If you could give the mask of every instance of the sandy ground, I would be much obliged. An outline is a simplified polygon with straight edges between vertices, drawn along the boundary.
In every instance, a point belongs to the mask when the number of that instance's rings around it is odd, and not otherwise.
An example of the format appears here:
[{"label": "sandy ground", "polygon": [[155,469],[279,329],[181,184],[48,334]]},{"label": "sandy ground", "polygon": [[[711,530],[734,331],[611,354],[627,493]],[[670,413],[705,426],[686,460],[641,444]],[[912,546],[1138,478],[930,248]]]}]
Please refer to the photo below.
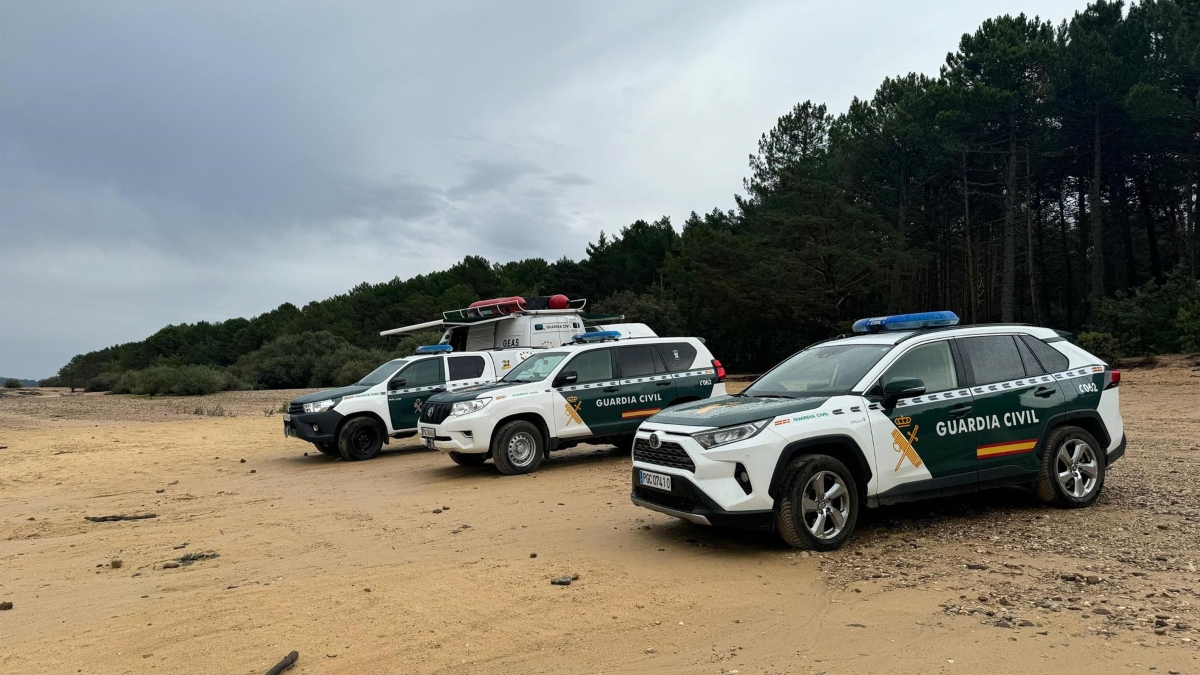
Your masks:
[{"label": "sandy ground", "polygon": [[[466,470],[405,440],[371,463],[335,461],[283,437],[277,408],[289,392],[230,393],[196,399],[47,394],[0,397],[0,599],[14,604],[0,615],[0,673],[262,673],[291,650],[301,652],[295,673],[971,673],[1200,673],[1200,372],[1195,359],[1173,358],[1155,368],[1126,371],[1121,390],[1130,443],[1127,458],[1112,468],[1100,504],[1082,512],[1046,509],[1018,489],[869,512],[849,546],[832,554],[804,555],[783,547],[771,534],[731,532],[698,527],[634,507],[628,500],[628,457],[610,448],[584,447],[556,456],[531,476],[501,477],[490,465]],[[85,516],[155,513],[153,520],[92,523]],[[579,574],[570,587],[551,586],[551,577]],[[187,553],[219,556],[179,562]]]}]

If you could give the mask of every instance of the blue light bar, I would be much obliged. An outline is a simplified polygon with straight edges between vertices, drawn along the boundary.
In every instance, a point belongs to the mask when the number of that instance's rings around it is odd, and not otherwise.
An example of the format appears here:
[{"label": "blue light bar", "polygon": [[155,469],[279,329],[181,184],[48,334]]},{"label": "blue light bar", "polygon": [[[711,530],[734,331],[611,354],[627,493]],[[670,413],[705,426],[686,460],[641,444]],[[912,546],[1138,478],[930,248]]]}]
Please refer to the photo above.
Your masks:
[{"label": "blue light bar", "polygon": [[575,334],[572,339],[577,342],[598,342],[608,340],[615,340],[621,337],[620,331],[595,331],[590,332]]},{"label": "blue light bar", "polygon": [[453,351],[452,345],[447,344],[440,344],[436,345],[426,345],[417,347],[415,351],[416,354],[427,354],[448,353]]},{"label": "blue light bar", "polygon": [[926,328],[951,326],[959,324],[959,317],[951,311],[934,311],[918,313],[860,319],[853,324],[852,330],[856,333],[870,333],[886,331],[894,331],[915,330]]}]

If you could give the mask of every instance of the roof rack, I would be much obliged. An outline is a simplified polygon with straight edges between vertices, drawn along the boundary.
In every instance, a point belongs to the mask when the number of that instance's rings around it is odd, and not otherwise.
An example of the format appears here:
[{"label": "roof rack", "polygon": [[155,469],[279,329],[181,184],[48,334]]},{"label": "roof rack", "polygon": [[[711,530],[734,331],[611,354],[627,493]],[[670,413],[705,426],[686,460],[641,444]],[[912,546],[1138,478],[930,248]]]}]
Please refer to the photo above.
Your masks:
[{"label": "roof rack", "polygon": [[936,327],[925,329],[918,329],[898,339],[894,344],[899,344],[912,338],[934,332],[958,329],[964,329],[982,327],[1035,327],[1031,324],[1025,323],[1003,322],[999,323],[987,323]]}]

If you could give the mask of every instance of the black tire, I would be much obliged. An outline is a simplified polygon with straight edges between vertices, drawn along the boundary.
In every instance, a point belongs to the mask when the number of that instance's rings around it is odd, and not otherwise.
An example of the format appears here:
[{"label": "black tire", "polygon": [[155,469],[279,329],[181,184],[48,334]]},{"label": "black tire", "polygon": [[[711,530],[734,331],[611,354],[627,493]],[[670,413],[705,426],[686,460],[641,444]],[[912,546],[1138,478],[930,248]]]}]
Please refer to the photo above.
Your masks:
[{"label": "black tire", "polygon": [[344,424],[338,436],[338,447],[341,455],[345,460],[359,461],[372,459],[377,456],[382,447],[385,434],[379,423],[371,417],[355,417]]},{"label": "black tire", "polygon": [[545,441],[539,428],[530,422],[517,420],[503,425],[493,436],[492,454],[495,465],[500,472],[507,475],[516,475],[529,473],[537,469],[545,457]]},{"label": "black tire", "polygon": [[[857,519],[859,507],[859,492],[854,476],[843,463],[833,457],[818,454],[800,457],[793,460],[785,473],[780,498],[776,501],[775,512],[778,533],[787,544],[800,549],[822,551],[830,551],[839,548],[852,535]],[[835,494],[829,498],[814,499],[818,481]],[[842,491],[834,491],[833,476],[841,483]],[[840,528],[836,528],[838,518],[842,521]],[[818,536],[816,532],[826,532],[825,536]]]},{"label": "black tire", "polygon": [[632,435],[618,437],[613,444],[619,451],[632,454],[633,446],[636,438],[636,434],[630,434]]},{"label": "black tire", "polygon": [[1078,508],[1088,506],[1095,502],[1103,488],[1106,471],[1106,451],[1089,432],[1079,427],[1067,425],[1053,429],[1043,448],[1041,468],[1036,485],[1036,491],[1040,501],[1062,508]]},{"label": "black tire", "polygon": [[455,463],[461,466],[475,467],[483,464],[486,460],[486,454],[472,454],[453,452],[448,452],[450,459]]},{"label": "black tire", "polygon": [[341,454],[337,442],[313,442],[314,446],[322,453],[329,456],[340,458]]}]

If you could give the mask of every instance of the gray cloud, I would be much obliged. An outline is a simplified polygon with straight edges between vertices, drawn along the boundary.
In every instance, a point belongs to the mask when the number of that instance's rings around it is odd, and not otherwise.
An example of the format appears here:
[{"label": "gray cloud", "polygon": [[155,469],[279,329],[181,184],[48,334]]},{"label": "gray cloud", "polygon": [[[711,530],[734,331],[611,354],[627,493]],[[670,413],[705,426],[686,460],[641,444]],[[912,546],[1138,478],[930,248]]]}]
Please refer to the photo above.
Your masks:
[{"label": "gray cloud", "polygon": [[586,242],[640,218],[684,220],[688,211],[730,207],[757,137],[796,101],[811,97],[843,109],[853,95],[869,95],[884,76],[915,70],[932,73],[963,32],[1003,10],[1064,18],[1084,0],[883,3],[708,2],[492,3],[313,2],[99,3],[43,0],[0,3],[0,376],[48,376],[75,353],[144,337],[164,324],[259,314],[285,301],[300,304],[342,292],[356,284],[430,272],[474,253],[493,259],[581,257]]}]

